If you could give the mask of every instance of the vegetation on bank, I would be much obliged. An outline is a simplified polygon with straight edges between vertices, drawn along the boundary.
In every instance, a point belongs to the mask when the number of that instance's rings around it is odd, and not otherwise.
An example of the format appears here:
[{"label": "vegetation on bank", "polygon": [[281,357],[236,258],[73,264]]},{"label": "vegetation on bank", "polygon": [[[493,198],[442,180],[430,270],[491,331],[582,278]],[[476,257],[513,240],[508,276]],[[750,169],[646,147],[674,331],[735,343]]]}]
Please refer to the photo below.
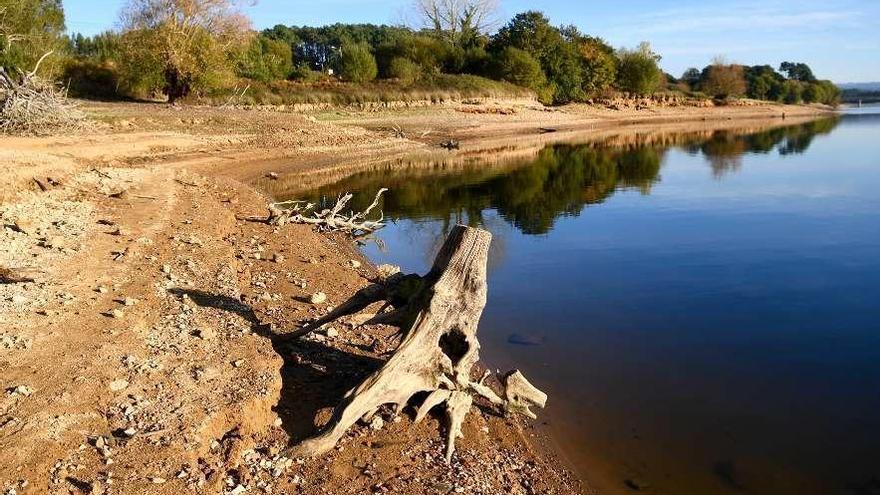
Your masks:
[{"label": "vegetation on bank", "polygon": [[646,41],[634,48],[615,49],[601,38],[585,34],[573,26],[555,26],[542,12],[521,12],[492,32],[496,3],[491,0],[417,0],[413,8],[425,24],[423,28],[361,24],[335,24],[322,27],[277,26],[257,33],[231,0],[130,0],[121,14],[120,29],[91,36],[65,35],[64,14],[60,0],[0,0],[0,66],[30,67],[48,48],[55,51],[43,68],[46,74],[69,86],[71,94],[96,98],[205,99],[212,102],[261,103],[342,103],[420,99],[435,100],[481,96],[521,96],[532,92],[545,104],[582,102],[618,94],[649,95],[659,91],[674,91],[721,100],[744,97],[790,103],[838,103],[841,92],[829,81],[819,81],[806,64],[785,62],[778,71],[769,66],[744,66],[717,60],[702,70],[691,68],[679,78],[663,73],[659,65],[662,58]]}]

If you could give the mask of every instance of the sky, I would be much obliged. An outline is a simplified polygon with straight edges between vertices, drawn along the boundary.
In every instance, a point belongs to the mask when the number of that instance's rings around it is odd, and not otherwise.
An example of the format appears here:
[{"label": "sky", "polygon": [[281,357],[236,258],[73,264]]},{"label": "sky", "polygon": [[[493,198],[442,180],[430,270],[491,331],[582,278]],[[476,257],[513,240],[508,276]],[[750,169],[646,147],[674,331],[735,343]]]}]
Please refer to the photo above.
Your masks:
[{"label": "sky", "polygon": [[[778,66],[783,60],[805,62],[811,66],[818,77],[830,79],[838,83],[880,81],[880,0],[613,0],[500,0],[499,18],[502,23],[517,13],[527,10],[541,10],[556,24],[573,24],[588,34],[601,36],[614,47],[633,46],[646,39],[663,58],[661,64],[667,72],[678,76],[688,67],[703,67],[718,55],[729,61],[748,65],[765,64]],[[337,22],[356,23],[398,24],[410,17],[407,0],[260,0],[243,4],[243,10],[249,14],[256,29],[271,27],[277,24],[318,26]],[[69,31],[93,34],[116,26],[119,11],[126,0],[63,0]]]}]

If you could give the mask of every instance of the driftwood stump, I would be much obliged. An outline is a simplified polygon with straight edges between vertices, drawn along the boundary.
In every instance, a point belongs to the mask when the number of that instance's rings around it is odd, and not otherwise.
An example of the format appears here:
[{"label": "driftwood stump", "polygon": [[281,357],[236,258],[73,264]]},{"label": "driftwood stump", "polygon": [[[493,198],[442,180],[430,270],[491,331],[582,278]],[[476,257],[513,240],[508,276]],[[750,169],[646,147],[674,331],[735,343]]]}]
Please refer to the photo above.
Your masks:
[{"label": "driftwood stump", "polygon": [[451,232],[436,258],[432,269],[422,280],[422,288],[409,304],[414,317],[400,320],[411,323],[400,345],[386,363],[359,386],[348,392],[335,410],[330,422],[322,433],[290,449],[290,454],[303,457],[320,455],[332,449],[350,427],[360,419],[372,417],[382,405],[391,404],[401,411],[415,394],[428,393],[415,415],[416,422],[422,420],[432,408],[444,405],[448,426],[446,457],[450,461],[454,451],[455,440],[462,435],[462,423],[472,404],[474,393],[507,410],[534,417],[529,406],[545,406],[546,395],[531,385],[518,371],[508,374],[503,381],[505,388],[503,398],[480,380],[472,381],[471,372],[478,359],[479,343],[476,336],[478,323],[487,298],[487,259],[491,236],[488,231],[457,225]]}]

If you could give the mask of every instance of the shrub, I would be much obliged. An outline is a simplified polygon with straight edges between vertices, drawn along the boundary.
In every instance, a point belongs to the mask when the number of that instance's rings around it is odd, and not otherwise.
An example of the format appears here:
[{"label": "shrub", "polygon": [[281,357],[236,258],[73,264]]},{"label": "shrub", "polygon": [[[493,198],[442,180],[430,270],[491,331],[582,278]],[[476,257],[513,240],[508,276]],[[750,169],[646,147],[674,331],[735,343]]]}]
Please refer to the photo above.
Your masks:
[{"label": "shrub", "polygon": [[388,74],[390,78],[397,79],[405,83],[412,83],[418,80],[421,76],[421,67],[411,60],[401,57],[395,57],[390,64]]},{"label": "shrub", "polygon": [[634,50],[621,49],[618,53],[617,84],[618,89],[631,93],[641,95],[653,94],[662,82],[662,74],[657,63],[657,56],[650,51],[645,44],[640,49]]},{"label": "shrub", "polygon": [[499,54],[494,72],[496,78],[505,81],[540,92],[546,87],[547,81],[539,62],[527,52],[513,47],[507,47]]},{"label": "shrub", "polygon": [[307,62],[302,62],[294,66],[289,75],[289,79],[304,82],[315,82],[322,79],[326,76],[321,72],[313,70]]},{"label": "shrub", "polygon": [[341,46],[336,65],[336,69],[343,80],[351,82],[366,82],[374,80],[378,73],[378,69],[375,57],[371,53],[369,45],[365,43],[348,43]]},{"label": "shrub", "polygon": [[746,92],[746,82],[743,66],[734,64],[726,64],[718,62],[709,67],[705,82],[701,85],[701,90],[714,97],[720,99],[725,99],[729,97],[738,97],[743,96]]},{"label": "shrub", "polygon": [[125,88],[134,95],[150,94],[162,91],[171,103],[194,92],[200,93],[229,84],[234,80],[235,56],[242,53],[252,36],[248,20],[235,10],[232,0],[131,0],[123,14],[126,24],[121,40],[120,75]]},{"label": "shrub", "polygon": [[616,60],[611,50],[603,43],[597,40],[585,40],[580,45],[580,51],[582,59],[583,69],[583,89],[588,96],[594,96],[602,94],[610,88],[615,82],[617,70]]},{"label": "shrub", "polygon": [[803,87],[800,82],[793,80],[786,80],[782,85],[780,98],[784,102],[790,104],[795,104],[803,102]]},{"label": "shrub", "polygon": [[104,99],[116,99],[119,82],[119,76],[113,62],[101,62],[89,59],[70,59],[65,62],[62,76],[62,80],[67,83],[70,94],[77,97],[88,97]]},{"label": "shrub", "polygon": [[239,58],[237,64],[237,71],[238,75],[252,79],[267,82],[274,80],[287,79],[292,70],[292,54],[290,46],[285,42],[271,39],[259,34],[252,40],[247,49]]}]

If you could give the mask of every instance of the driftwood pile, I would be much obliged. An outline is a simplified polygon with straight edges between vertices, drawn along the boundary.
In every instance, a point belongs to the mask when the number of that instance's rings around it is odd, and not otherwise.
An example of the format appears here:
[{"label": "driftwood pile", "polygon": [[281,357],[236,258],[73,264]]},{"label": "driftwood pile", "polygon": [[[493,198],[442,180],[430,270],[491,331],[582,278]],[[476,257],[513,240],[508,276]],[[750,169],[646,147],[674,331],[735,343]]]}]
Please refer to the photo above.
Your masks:
[{"label": "driftwood pile", "polygon": [[384,227],[384,215],[380,212],[378,219],[370,220],[366,217],[378,206],[382,194],[388,190],[382,187],[377,193],[372,203],[363,212],[343,212],[349,202],[354,197],[350,192],[338,197],[334,206],[320,211],[315,211],[316,205],[305,201],[288,201],[269,204],[269,217],[247,217],[245,220],[263,222],[276,226],[282,226],[286,224],[306,224],[313,225],[321,232],[343,232],[354,238],[359,238],[370,234]]},{"label": "driftwood pile", "polygon": [[472,376],[480,347],[476,335],[478,324],[487,297],[487,260],[491,234],[486,231],[458,225],[453,229],[438,255],[430,272],[423,277],[399,274],[374,287],[362,290],[352,298],[354,302],[344,306],[292,336],[299,337],[331,320],[357,311],[384,298],[398,307],[389,314],[396,314],[384,322],[399,325],[403,335],[402,342],[383,366],[345,396],[322,433],[291,448],[290,455],[306,457],[319,455],[330,451],[353,424],[360,420],[370,421],[382,406],[390,405],[399,411],[412,402],[416,402],[415,422],[421,421],[433,408],[442,406],[448,424],[446,458],[450,460],[454,452],[456,439],[462,436],[462,424],[476,396],[484,398],[495,407],[535,418],[531,406],[545,407],[547,396],[529,383],[519,371],[510,372],[502,378],[503,391],[498,393],[485,383],[488,373],[476,379]]},{"label": "driftwood pile", "polygon": [[66,91],[49,81],[43,79],[36,75],[39,65],[51,52],[44,55],[31,72],[25,72],[19,69],[9,70],[0,66],[0,133],[20,135],[45,135],[59,132],[80,131],[88,126],[86,115],[75,106],[67,97]]}]

